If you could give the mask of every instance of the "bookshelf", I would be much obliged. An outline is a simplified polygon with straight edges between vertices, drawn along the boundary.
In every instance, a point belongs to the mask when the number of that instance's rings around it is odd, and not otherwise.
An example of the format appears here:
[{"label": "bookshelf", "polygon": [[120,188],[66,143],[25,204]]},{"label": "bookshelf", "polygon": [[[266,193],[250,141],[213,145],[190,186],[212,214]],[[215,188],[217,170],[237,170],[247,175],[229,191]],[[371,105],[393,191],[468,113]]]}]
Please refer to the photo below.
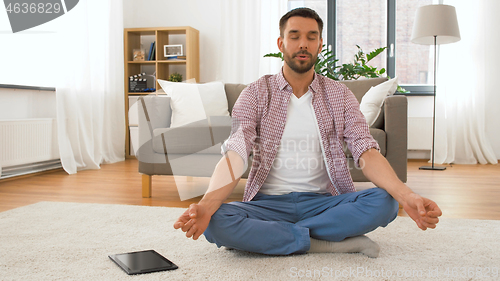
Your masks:
[{"label": "bookshelf", "polygon": [[[129,92],[129,77],[141,73],[146,73],[148,87],[153,87],[160,90],[159,82],[153,83],[152,75],[156,72],[156,79],[168,80],[170,74],[177,72],[183,75],[183,80],[195,79],[199,83],[199,31],[189,26],[182,27],[133,28],[128,28],[124,29],[124,75],[126,134],[126,158],[135,158],[131,153],[131,131],[137,131],[133,127],[138,124],[129,124],[129,120],[128,111],[131,104],[130,100],[138,96],[152,94],[149,92]],[[175,44],[183,44],[183,57],[180,59],[170,59],[164,56],[164,45],[172,45]],[[145,61],[133,61],[133,49],[145,49]],[[152,41],[156,42],[155,47],[155,60],[147,60],[149,55],[150,45]]]}]

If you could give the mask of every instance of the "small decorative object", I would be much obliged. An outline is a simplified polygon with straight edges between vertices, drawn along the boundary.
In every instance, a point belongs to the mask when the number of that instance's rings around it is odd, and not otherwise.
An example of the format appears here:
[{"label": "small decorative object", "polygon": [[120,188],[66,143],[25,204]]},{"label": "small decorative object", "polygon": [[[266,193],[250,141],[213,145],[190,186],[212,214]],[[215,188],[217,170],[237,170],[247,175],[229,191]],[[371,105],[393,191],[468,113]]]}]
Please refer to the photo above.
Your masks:
[{"label": "small decorative object", "polygon": [[134,78],[130,78],[129,81],[129,92],[144,92],[147,87],[147,83],[146,79],[144,79],[138,78],[140,79]]},{"label": "small decorative object", "polygon": [[145,59],[145,50],[143,49],[133,49],[133,61],[144,61]]},{"label": "small decorative object", "polygon": [[168,81],[175,82],[182,82],[182,75],[176,72],[172,74],[171,74],[168,79]]},{"label": "small decorative object", "polygon": [[154,88],[148,88],[147,85],[147,80],[146,76],[151,76],[155,81],[155,73],[151,75],[145,73],[141,73],[139,74],[133,75],[129,77],[129,92],[153,92],[157,90]]},{"label": "small decorative object", "polygon": [[173,57],[182,56],[183,54],[183,45],[164,45],[164,57]]}]

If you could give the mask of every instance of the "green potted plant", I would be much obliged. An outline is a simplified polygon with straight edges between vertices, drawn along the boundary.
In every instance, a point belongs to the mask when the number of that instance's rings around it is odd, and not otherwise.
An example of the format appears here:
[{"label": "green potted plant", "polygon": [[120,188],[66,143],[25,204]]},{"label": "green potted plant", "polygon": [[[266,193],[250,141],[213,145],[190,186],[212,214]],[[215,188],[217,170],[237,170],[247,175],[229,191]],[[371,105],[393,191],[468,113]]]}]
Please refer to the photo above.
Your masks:
[{"label": "green potted plant", "polygon": [[168,79],[168,81],[175,82],[182,82],[182,75],[176,72],[172,74],[171,74]]}]

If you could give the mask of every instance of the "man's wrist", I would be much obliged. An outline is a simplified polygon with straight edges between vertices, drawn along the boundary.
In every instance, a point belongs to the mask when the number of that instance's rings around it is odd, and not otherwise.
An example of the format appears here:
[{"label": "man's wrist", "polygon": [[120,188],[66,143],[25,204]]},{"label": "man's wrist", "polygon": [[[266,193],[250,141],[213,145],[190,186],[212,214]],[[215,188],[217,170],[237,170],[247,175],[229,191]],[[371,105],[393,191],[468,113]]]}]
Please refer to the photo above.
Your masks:
[{"label": "man's wrist", "polygon": [[406,202],[408,197],[412,195],[411,194],[415,193],[408,187],[403,183],[401,183],[401,186],[395,189],[398,191],[396,192],[395,196],[393,196],[396,201],[397,201],[402,205]]},{"label": "man's wrist", "polygon": [[222,204],[223,203],[221,200],[215,199],[210,199],[202,198],[198,204],[199,206],[203,208],[206,213],[211,216],[217,211]]}]

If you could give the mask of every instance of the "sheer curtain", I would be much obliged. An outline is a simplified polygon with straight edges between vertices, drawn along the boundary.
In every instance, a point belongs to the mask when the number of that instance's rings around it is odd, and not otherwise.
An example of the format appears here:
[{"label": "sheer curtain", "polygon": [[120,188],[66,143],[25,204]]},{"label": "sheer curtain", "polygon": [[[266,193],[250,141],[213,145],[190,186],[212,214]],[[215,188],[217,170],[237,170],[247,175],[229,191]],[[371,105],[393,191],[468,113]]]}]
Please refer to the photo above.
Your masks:
[{"label": "sheer curtain", "polygon": [[60,68],[61,72],[58,76],[56,91],[59,151],[64,170],[71,174],[83,169],[98,169],[102,163],[111,163],[124,160],[124,141],[125,131],[123,85],[123,17],[122,0],[105,0],[97,1],[83,0],[64,18],[67,22],[60,32]]},{"label": "sheer curtain", "polygon": [[248,84],[256,80],[261,76],[267,74],[275,74],[281,69],[282,61],[276,58],[263,58],[264,54],[280,52],[277,46],[277,40],[279,36],[279,20],[287,11],[287,0],[265,0],[245,1],[223,0],[221,4],[222,10],[222,25],[221,29],[222,41],[220,46],[222,55],[220,61],[218,77],[226,83],[239,83]]},{"label": "sheer curtain", "polygon": [[485,164],[489,163],[496,164],[497,160],[494,152],[485,133],[485,105],[486,101],[485,80],[498,78],[485,71],[487,56],[485,49],[487,43],[485,12],[485,1],[451,0],[443,2],[456,7],[461,37],[461,42],[440,46],[440,52],[437,81],[436,114],[436,140],[435,163],[474,164],[478,163]]}]

